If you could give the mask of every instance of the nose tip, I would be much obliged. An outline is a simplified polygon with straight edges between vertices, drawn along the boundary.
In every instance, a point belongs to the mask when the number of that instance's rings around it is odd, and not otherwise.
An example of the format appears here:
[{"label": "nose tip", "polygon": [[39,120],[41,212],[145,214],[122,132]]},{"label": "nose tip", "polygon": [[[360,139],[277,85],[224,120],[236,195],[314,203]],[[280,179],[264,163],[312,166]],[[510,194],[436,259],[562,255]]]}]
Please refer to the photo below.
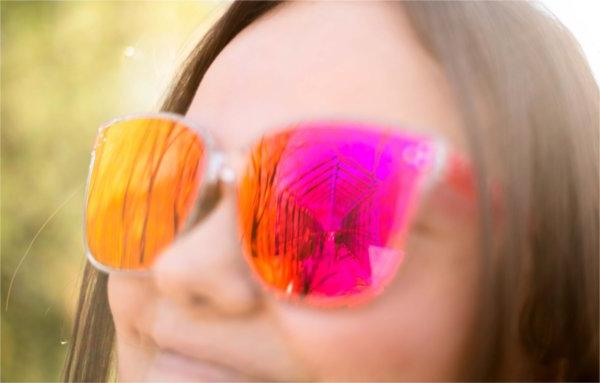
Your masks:
[{"label": "nose tip", "polygon": [[260,305],[260,287],[251,275],[250,267],[243,257],[237,226],[235,199],[231,190],[225,190],[223,196],[218,203],[201,222],[184,234],[171,246],[159,256],[152,269],[153,278],[158,292],[162,297],[173,301],[189,310],[213,310],[229,314],[242,314],[252,312]]}]

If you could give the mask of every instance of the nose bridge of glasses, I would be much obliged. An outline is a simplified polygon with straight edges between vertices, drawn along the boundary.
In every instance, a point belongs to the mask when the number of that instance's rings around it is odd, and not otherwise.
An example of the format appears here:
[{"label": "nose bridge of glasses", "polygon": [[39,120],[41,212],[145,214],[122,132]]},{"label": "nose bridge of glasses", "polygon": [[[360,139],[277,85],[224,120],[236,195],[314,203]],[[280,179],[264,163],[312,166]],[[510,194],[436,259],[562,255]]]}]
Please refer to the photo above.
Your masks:
[{"label": "nose bridge of glasses", "polygon": [[209,165],[209,172],[212,182],[217,182],[221,184],[225,187],[231,187],[235,185],[239,176],[243,170],[244,165],[243,150],[230,150],[226,151],[218,150],[212,153]]},{"label": "nose bridge of glasses", "polygon": [[226,151],[214,149],[208,153],[205,175],[202,180],[196,201],[188,218],[185,226],[187,231],[194,227],[210,213],[229,189],[233,189],[237,183],[238,176],[241,172],[244,166],[243,153],[241,150],[232,150]]}]

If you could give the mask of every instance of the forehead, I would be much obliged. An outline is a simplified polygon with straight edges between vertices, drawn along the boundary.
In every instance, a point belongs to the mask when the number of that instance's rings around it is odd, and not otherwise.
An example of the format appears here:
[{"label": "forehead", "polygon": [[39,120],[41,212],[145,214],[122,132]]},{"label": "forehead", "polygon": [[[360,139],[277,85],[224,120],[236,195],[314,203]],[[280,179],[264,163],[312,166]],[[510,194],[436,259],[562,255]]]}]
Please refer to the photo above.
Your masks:
[{"label": "forehead", "polygon": [[299,121],[324,119],[376,123],[445,137],[456,146],[462,146],[458,115],[452,102],[453,98],[441,67],[429,57],[418,41],[399,2],[291,2],[277,7],[254,22],[236,36],[223,50],[208,69],[194,97],[186,116],[209,130],[223,146],[233,148],[248,145],[263,134]]}]

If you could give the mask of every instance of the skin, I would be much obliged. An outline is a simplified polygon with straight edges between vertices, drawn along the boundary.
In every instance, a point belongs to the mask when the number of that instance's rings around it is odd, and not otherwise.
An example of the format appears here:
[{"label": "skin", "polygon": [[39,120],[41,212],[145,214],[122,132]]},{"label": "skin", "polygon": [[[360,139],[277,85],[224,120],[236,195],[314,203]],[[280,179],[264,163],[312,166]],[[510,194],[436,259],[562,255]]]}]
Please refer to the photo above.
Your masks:
[{"label": "skin", "polygon": [[[109,300],[117,331],[118,373],[120,380],[445,380],[461,379],[461,364],[469,355],[468,343],[475,318],[478,268],[476,217],[471,203],[442,183],[423,196],[408,236],[405,259],[395,279],[379,298],[353,308],[323,309],[283,301],[263,289],[244,258],[238,239],[235,190],[229,187],[208,218],[164,252],[148,275],[112,274],[109,279]],[[425,53],[398,2],[366,3],[300,2],[283,5],[266,14],[235,37],[210,67],[196,94],[186,117],[209,130],[224,150],[233,152],[254,142],[257,137],[296,121],[331,117],[388,124],[444,137],[455,150],[463,151],[464,145],[458,113],[442,69]]]}]

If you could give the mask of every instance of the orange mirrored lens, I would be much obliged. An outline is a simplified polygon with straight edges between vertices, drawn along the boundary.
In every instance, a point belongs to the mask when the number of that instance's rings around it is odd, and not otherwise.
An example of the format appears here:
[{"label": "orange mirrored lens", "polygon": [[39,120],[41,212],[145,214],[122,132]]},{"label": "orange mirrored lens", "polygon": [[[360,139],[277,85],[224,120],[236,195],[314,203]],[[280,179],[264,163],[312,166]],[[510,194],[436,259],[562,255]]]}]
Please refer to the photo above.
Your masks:
[{"label": "orange mirrored lens", "polygon": [[162,118],[136,118],[117,122],[101,130],[96,140],[93,157],[93,162],[88,186],[85,224],[88,250],[97,262],[112,269],[142,269],[150,266],[160,251],[170,244],[183,228],[197,196],[205,159],[205,147],[199,136],[190,128],[178,121]]}]

